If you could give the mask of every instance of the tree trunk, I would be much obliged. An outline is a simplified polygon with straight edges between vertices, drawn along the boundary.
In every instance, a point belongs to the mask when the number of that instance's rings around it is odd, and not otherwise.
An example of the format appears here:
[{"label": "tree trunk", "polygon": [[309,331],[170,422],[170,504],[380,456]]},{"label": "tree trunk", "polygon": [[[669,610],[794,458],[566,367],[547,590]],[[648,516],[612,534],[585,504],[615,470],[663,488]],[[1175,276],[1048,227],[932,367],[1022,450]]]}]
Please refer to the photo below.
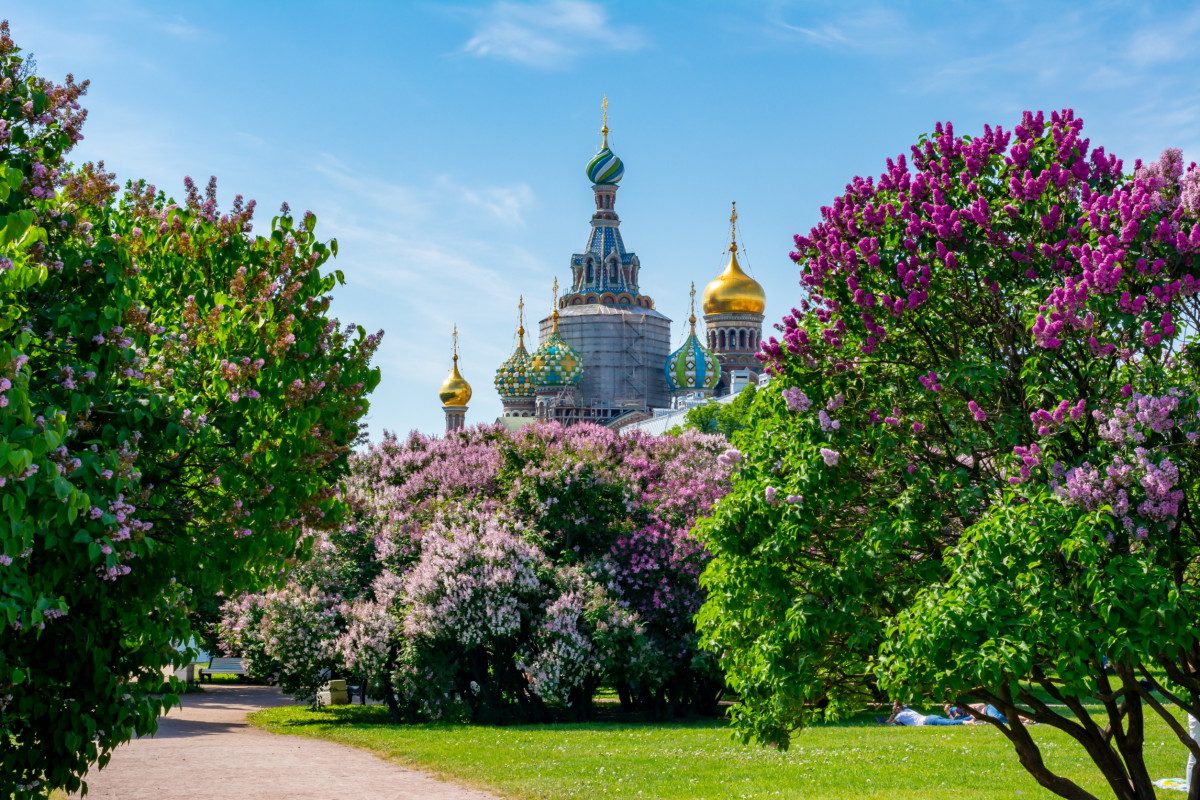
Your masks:
[{"label": "tree trunk", "polygon": [[616,684],[616,690],[618,694],[621,709],[625,712],[631,712],[635,710],[635,707],[630,685],[624,681],[618,681]]}]

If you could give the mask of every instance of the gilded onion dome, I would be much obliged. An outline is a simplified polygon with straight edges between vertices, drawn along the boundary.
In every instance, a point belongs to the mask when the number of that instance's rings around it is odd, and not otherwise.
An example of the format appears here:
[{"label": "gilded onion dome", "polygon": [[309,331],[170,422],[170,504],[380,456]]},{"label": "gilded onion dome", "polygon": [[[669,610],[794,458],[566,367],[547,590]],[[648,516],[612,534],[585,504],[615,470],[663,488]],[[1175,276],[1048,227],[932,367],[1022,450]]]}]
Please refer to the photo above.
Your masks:
[{"label": "gilded onion dome", "polygon": [[563,387],[576,385],[582,375],[583,363],[580,354],[561,338],[558,328],[559,314],[557,308],[557,278],[554,283],[555,301],[551,316],[552,322],[552,331],[550,337],[536,349],[531,358],[529,375],[535,387]]},{"label": "gilded onion dome", "polygon": [[735,232],[731,239],[729,260],[724,271],[706,286],[702,298],[703,311],[707,315],[730,313],[746,313],[763,314],[765,309],[765,293],[760,284],[743,271],[737,259],[736,228],[736,203],[730,220]]},{"label": "gilded onion dome", "polygon": [[593,184],[608,185],[617,185],[623,176],[624,168],[622,161],[610,149],[607,142],[607,136],[609,132],[607,124],[607,98],[605,97],[602,104],[604,119],[603,126],[601,130],[603,136],[602,147],[589,162],[586,169],[587,176]]},{"label": "gilded onion dome", "polygon": [[519,304],[520,312],[520,319],[518,331],[519,339],[518,346],[511,356],[497,369],[495,377],[495,386],[499,395],[503,398],[534,397],[534,386],[530,377],[530,371],[532,360],[525,346],[523,320],[523,297]]},{"label": "gilded onion dome", "polygon": [[444,406],[467,406],[472,396],[472,390],[470,385],[461,374],[458,367],[457,338],[457,329],[455,325],[454,334],[454,341],[451,371],[443,382],[439,392],[439,398]]},{"label": "gilded onion dome", "polygon": [[695,288],[693,283],[691,291],[692,309],[689,319],[690,332],[684,344],[669,356],[666,365],[666,379],[672,391],[701,390],[713,390],[720,379],[721,371],[720,362],[714,353],[705,347],[696,335],[694,305]]}]

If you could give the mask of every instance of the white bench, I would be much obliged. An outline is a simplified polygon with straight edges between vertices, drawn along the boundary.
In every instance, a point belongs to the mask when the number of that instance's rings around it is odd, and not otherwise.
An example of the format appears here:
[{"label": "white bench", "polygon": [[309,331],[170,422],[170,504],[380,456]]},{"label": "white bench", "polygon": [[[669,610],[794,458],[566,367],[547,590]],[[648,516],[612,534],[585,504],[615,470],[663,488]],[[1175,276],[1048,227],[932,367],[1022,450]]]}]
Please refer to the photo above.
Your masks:
[{"label": "white bench", "polygon": [[210,684],[212,681],[212,676],[216,674],[223,674],[236,675],[244,678],[247,674],[242,657],[213,657],[208,667],[199,670],[201,683],[207,674]]}]

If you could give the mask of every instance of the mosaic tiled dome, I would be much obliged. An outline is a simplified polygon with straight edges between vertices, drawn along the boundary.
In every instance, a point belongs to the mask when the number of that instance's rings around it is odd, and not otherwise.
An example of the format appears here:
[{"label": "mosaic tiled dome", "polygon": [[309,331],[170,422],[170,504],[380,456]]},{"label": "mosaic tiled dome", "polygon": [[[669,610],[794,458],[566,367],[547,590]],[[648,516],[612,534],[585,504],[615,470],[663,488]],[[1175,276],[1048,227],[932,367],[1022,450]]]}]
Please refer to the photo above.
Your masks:
[{"label": "mosaic tiled dome", "polygon": [[583,372],[583,362],[579,353],[562,340],[555,325],[554,333],[532,354],[529,375],[535,387],[573,386],[577,384]]},{"label": "mosaic tiled dome", "polygon": [[522,397],[534,397],[534,386],[530,376],[530,371],[532,360],[522,340],[514,352],[496,371],[495,380],[495,386],[499,395],[503,398]]},{"label": "mosaic tiled dome", "polygon": [[624,166],[621,160],[605,145],[589,162],[586,169],[587,176],[593,184],[610,185],[616,185],[624,175]]},{"label": "mosaic tiled dome", "polygon": [[720,379],[721,372],[720,363],[716,356],[702,344],[696,335],[693,324],[692,331],[682,347],[673,352],[669,357],[666,364],[666,379],[672,391],[692,390],[712,390]]}]

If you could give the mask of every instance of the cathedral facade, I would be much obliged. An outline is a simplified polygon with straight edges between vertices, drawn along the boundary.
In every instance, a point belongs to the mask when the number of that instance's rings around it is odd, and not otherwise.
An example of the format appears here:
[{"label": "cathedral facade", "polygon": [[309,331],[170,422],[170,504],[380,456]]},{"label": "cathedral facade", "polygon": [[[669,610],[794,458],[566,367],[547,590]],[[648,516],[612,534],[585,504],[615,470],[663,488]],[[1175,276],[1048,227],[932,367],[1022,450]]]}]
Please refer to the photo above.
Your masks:
[{"label": "cathedral facade", "polygon": [[[652,298],[641,291],[641,265],[637,255],[625,247],[615,206],[618,186],[625,173],[624,163],[609,148],[606,116],[601,147],[585,168],[596,202],[585,250],[570,257],[570,286],[560,295],[556,278],[551,313],[539,322],[539,345],[531,354],[525,346],[524,301],[519,306],[518,347],[495,372],[495,384],[504,408],[499,421],[514,429],[538,420],[556,420],[565,424],[586,421],[615,427],[649,417],[690,397],[726,394],[736,385],[756,381],[761,367],[755,356],[761,342],[765,295],[761,286],[742,269],[737,259],[736,206],[732,215],[729,259],[724,271],[706,286],[701,300],[706,332],[697,335],[693,283],[689,334],[678,349],[671,351],[671,320],[656,309]],[[449,432],[463,426],[471,389],[458,370],[457,337],[453,365],[440,394]]]}]

